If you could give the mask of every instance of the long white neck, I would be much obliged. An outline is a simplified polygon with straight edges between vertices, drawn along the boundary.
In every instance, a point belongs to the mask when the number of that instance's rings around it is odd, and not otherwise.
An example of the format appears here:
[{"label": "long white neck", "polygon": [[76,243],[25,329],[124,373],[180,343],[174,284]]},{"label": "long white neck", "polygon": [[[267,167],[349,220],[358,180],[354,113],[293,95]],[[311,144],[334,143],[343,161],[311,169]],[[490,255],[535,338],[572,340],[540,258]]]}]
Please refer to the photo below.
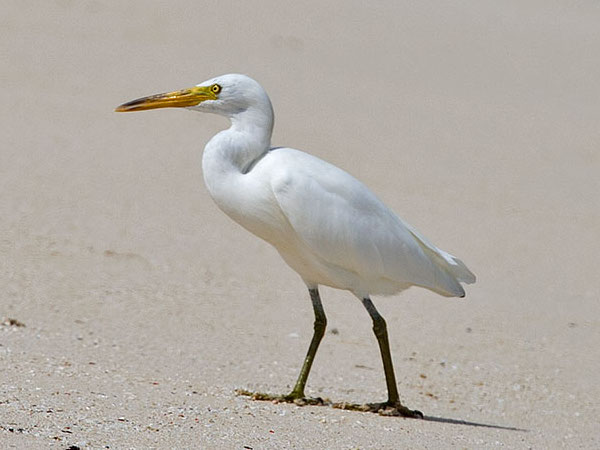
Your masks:
[{"label": "long white neck", "polygon": [[258,107],[252,107],[236,113],[229,116],[231,127],[215,135],[207,144],[205,148],[202,161],[204,180],[211,195],[217,204],[222,207],[220,199],[228,197],[227,194],[236,188],[237,179],[250,171],[256,162],[269,151],[274,119],[273,111],[269,99]]}]

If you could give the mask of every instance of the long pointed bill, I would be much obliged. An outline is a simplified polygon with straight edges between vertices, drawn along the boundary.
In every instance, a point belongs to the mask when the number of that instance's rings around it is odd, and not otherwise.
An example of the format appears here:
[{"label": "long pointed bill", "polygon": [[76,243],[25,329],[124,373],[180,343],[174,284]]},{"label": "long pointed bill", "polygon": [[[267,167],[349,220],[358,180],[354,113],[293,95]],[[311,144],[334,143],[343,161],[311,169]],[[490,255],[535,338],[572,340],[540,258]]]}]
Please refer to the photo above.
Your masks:
[{"label": "long pointed bill", "polygon": [[196,86],[191,88],[167,93],[159,94],[141,98],[122,104],[115,109],[116,112],[123,112],[138,111],[161,108],[174,107],[186,107],[195,106],[206,100],[217,100],[217,95],[210,90],[210,86]]}]

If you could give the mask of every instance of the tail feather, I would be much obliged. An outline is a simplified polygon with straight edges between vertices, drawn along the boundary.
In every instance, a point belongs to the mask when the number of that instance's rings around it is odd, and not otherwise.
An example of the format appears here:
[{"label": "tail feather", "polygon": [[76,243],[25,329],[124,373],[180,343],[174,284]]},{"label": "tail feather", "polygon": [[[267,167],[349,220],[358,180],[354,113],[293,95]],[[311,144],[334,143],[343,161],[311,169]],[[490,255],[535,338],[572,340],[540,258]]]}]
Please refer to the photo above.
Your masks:
[{"label": "tail feather", "polygon": [[467,267],[461,260],[440,249],[437,249],[439,253],[444,259],[448,263],[445,268],[449,272],[459,281],[468,284],[472,284],[476,281],[476,277]]},{"label": "tail feather", "polygon": [[442,273],[438,280],[442,282],[440,286],[432,287],[424,286],[444,296],[448,296],[465,297],[465,292],[460,282],[471,284],[476,281],[476,277],[461,260],[446,252],[436,247],[411,227],[408,225],[408,229],[424,251],[432,260]]}]

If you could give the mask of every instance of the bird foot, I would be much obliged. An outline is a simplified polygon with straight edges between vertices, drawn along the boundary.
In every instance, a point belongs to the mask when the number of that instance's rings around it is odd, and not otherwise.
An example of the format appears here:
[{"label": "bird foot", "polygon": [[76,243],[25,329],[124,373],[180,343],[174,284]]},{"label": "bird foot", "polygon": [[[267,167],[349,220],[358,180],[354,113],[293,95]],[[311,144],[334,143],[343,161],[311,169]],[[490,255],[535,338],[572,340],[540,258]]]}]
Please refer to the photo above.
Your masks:
[{"label": "bird foot", "polygon": [[345,402],[333,403],[328,398],[324,399],[320,397],[315,398],[311,398],[300,395],[293,392],[287,395],[276,395],[258,392],[254,392],[242,389],[236,389],[235,394],[249,397],[254,400],[265,401],[270,401],[274,403],[293,403],[299,406],[313,405],[318,406],[329,406],[337,409],[376,413],[382,416],[398,416],[403,417],[424,419],[423,412],[416,410],[410,410],[399,402],[367,403],[368,404],[349,403]]},{"label": "bird foot", "polygon": [[344,402],[340,403],[335,403],[331,405],[334,408],[346,410],[350,410],[376,413],[383,416],[398,416],[410,418],[416,418],[423,419],[424,417],[423,412],[416,410],[410,410],[399,402],[368,403],[367,404],[347,403]]},{"label": "bird foot", "polygon": [[299,406],[312,405],[320,406],[331,405],[331,402],[327,399],[323,399],[320,397],[313,398],[307,397],[293,393],[293,392],[287,395],[279,395],[257,392],[253,392],[242,389],[237,389],[235,394],[249,397],[253,400],[266,401],[270,401],[274,403],[293,403]]}]

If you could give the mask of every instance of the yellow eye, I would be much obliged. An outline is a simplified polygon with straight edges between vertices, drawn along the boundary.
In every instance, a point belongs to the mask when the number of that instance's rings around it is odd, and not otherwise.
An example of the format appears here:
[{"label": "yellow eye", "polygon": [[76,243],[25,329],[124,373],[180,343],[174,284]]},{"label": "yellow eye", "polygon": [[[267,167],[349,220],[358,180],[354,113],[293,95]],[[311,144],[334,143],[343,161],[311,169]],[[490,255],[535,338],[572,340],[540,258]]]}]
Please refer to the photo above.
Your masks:
[{"label": "yellow eye", "polygon": [[213,93],[216,94],[220,93],[221,89],[221,86],[217,84],[213,84],[210,88]]}]

